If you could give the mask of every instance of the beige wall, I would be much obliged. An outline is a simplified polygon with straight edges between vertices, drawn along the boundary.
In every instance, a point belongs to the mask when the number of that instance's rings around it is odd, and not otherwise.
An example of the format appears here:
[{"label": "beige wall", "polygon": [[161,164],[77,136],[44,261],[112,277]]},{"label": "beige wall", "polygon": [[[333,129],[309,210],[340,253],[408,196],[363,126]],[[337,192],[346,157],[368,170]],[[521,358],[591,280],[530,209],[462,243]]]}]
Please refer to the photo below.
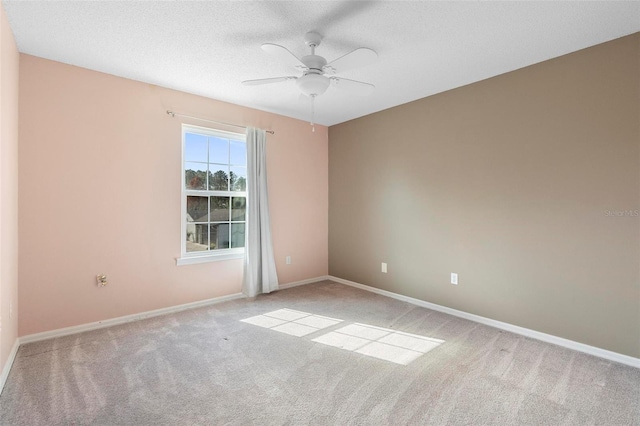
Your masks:
[{"label": "beige wall", "polygon": [[[175,260],[180,254],[181,119],[168,117],[164,111],[171,109],[185,114],[276,130],[275,136],[268,135],[267,150],[275,255],[280,282],[285,283],[327,275],[328,147],[326,127],[318,126],[313,134],[308,123],[42,59],[26,55],[20,55],[20,319],[19,334],[24,335],[240,292],[243,261],[235,260],[176,267]],[[96,273],[105,273],[110,281],[106,288],[95,287]],[[292,255],[292,265],[284,265],[286,255]],[[184,120],[192,124],[207,126],[203,122]]]},{"label": "beige wall", "polygon": [[18,270],[18,84],[19,54],[2,5],[0,5],[0,372],[4,367],[17,338],[18,324]]},{"label": "beige wall", "polygon": [[[329,190],[330,196],[329,269],[331,275],[632,356],[640,357],[640,229],[638,216],[607,216],[607,211],[640,210],[640,33],[329,128]],[[449,284],[451,271],[459,274],[459,286]],[[388,262],[389,274],[380,273],[380,262]]]}]

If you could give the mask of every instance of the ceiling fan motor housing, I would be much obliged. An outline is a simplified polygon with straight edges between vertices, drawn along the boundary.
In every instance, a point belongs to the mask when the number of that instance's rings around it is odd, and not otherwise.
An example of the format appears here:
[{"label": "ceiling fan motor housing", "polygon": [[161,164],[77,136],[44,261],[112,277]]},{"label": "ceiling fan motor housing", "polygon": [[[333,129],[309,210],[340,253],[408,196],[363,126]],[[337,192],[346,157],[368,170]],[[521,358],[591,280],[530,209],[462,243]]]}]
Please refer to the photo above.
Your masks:
[{"label": "ceiling fan motor housing", "polygon": [[311,54],[301,58],[301,62],[311,71],[314,71],[321,74],[323,72],[323,68],[327,63],[326,59],[319,55]]}]

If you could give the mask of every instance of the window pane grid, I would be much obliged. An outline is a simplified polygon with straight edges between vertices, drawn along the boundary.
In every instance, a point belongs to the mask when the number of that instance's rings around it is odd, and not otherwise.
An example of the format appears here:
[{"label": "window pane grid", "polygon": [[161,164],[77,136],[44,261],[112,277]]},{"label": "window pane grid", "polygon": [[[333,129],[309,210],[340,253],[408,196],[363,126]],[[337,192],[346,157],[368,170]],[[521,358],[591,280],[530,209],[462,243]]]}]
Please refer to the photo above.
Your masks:
[{"label": "window pane grid", "polygon": [[[197,252],[244,247],[244,234],[246,223],[245,219],[246,197],[235,194],[224,193],[207,196],[205,201],[203,191],[195,191],[195,195],[187,195],[187,252]],[[203,200],[207,208],[204,213]],[[224,217],[215,214],[222,213]],[[202,217],[208,219],[203,222]]]},{"label": "window pane grid", "polygon": [[184,129],[184,172],[185,180],[183,192],[187,202],[186,213],[186,243],[185,252],[202,252],[235,248],[243,248],[246,222],[246,144],[244,140],[213,131],[189,129]]}]

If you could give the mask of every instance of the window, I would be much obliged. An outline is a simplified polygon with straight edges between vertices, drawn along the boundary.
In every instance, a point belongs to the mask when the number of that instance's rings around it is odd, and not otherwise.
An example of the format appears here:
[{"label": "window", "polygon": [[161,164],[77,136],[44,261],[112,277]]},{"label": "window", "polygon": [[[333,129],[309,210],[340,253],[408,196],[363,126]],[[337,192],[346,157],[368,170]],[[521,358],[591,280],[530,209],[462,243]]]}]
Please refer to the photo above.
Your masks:
[{"label": "window", "polygon": [[183,132],[182,233],[182,255],[177,265],[241,257],[244,252],[246,212],[246,182],[247,176],[245,135],[192,126],[183,125]]}]

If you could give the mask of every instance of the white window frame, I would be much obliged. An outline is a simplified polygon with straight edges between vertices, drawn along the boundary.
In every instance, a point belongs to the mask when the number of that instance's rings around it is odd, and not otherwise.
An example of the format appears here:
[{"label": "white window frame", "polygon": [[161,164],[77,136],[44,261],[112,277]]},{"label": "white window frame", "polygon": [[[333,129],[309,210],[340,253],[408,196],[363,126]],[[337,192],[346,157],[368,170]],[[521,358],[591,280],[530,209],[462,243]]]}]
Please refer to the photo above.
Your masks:
[{"label": "white window frame", "polygon": [[[241,133],[236,133],[192,125],[182,124],[181,166],[181,257],[175,259],[178,266],[224,260],[244,258],[245,247],[224,249],[201,252],[186,252],[187,214],[186,210],[187,202],[187,196],[247,196],[247,192],[203,190],[187,190],[185,183],[185,134],[191,132],[211,136],[221,137],[246,143],[246,135]],[[245,225],[246,223],[246,213],[245,214]]]}]

